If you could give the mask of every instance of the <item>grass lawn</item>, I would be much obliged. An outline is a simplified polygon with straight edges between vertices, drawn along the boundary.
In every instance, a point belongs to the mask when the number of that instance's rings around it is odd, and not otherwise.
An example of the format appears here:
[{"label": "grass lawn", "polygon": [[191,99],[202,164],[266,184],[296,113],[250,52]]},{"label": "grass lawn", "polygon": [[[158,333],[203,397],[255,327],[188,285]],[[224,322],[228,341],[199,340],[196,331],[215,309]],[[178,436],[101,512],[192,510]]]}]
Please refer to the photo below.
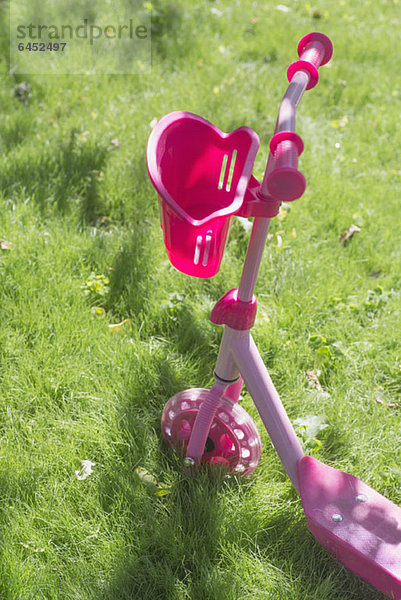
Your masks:
[{"label": "grass lawn", "polygon": [[[306,93],[299,108],[297,128],[306,145],[299,165],[308,180],[304,197],[286,208],[272,224],[257,289],[259,309],[254,336],[292,421],[318,415],[327,427],[317,434],[318,442],[304,438],[308,452],[337,468],[350,472],[401,505],[401,205],[400,201],[401,91],[399,73],[401,15],[399,0],[326,1],[316,4],[293,0],[280,4],[264,0],[153,1],[153,65],[151,75],[111,76],[16,76],[9,73],[6,2],[0,3],[2,25],[0,109],[0,600],[201,600],[376,600],[382,596],[331,558],[309,534],[301,506],[245,390],[242,404],[259,424],[264,448],[258,470],[247,480],[199,472],[193,479],[183,474],[180,461],[163,446],[159,421],[165,401],[184,388],[209,386],[222,331],[207,320],[211,307],[226,290],[236,286],[249,235],[239,221],[234,222],[219,275],[210,280],[190,279],[169,265],[160,230],[156,194],[147,176],[145,152],[152,121],[177,108],[199,113],[226,132],[244,124],[254,128],[262,139],[253,174],[261,178],[279,104],[287,85],[285,71],[295,58],[298,39],[316,29],[332,37],[334,60],[321,70],[318,88]],[[165,496],[136,474],[138,466],[167,487]],[[337,237],[353,223],[361,229],[345,247]],[[78,479],[82,459],[95,463],[90,477]],[[129,320],[115,331],[109,326]]]}]

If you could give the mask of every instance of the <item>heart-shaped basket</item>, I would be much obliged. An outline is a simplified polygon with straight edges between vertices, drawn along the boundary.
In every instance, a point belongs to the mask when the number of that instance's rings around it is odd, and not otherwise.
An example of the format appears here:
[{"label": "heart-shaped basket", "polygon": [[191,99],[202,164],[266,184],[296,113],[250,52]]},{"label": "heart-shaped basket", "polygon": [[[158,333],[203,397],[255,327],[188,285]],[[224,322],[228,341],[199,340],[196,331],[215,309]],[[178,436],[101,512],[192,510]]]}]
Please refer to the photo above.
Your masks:
[{"label": "heart-shaped basket", "polygon": [[174,267],[186,274],[203,278],[212,277],[219,271],[232,216],[241,208],[259,145],[259,136],[249,127],[240,127],[228,135],[200,116],[188,112],[175,111],[163,117],[152,130],[147,147],[147,162],[149,175],[159,195],[161,224],[168,256]]}]

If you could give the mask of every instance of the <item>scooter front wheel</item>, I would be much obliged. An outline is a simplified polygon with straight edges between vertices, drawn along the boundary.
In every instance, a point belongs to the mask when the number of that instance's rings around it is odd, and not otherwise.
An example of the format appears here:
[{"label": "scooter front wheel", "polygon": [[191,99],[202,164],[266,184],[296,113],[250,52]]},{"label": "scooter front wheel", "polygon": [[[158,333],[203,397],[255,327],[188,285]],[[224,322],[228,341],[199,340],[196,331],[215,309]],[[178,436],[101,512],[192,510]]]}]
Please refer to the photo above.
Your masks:
[{"label": "scooter front wheel", "polygon": [[[211,426],[202,457],[202,462],[222,465],[228,472],[242,474],[246,476],[252,474],[259,462],[262,446],[259,433],[254,422],[248,413],[238,404],[223,396],[220,400],[216,414]],[[202,388],[192,388],[178,393],[169,400],[164,408],[161,423],[162,433],[167,443],[175,450],[185,455],[186,450],[200,405],[207,397],[209,390]]]}]

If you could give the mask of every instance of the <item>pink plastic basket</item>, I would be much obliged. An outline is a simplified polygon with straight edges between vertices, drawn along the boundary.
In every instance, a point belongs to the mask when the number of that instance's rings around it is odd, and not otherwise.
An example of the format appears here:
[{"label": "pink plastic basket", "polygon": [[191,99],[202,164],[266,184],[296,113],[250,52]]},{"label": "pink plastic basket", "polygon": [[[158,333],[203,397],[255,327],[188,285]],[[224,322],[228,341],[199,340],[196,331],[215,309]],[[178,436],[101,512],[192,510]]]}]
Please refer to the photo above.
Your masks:
[{"label": "pink plastic basket", "polygon": [[241,127],[229,134],[224,133],[208,121],[192,113],[177,111],[164,116],[154,128],[149,138],[147,149],[147,160],[149,175],[159,195],[161,224],[164,232],[164,241],[170,261],[178,270],[189,275],[204,278],[211,277],[218,273],[230,226],[231,216],[239,210],[242,204],[259,144],[259,138],[253,130],[247,127]]}]

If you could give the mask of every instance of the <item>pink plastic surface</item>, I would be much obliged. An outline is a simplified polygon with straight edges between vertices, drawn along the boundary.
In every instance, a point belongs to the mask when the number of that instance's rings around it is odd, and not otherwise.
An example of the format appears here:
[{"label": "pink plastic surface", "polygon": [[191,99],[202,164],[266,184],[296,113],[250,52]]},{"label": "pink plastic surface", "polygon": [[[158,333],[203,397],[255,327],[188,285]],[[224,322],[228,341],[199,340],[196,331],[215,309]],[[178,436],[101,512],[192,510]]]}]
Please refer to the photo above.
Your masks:
[{"label": "pink plastic surface", "polygon": [[299,489],[305,513],[308,520],[308,527],[321,544],[349,569],[395,600],[401,600],[401,508],[396,505],[353,476],[325,465],[312,457],[305,456],[298,461],[298,473]]},{"label": "pink plastic surface", "polygon": [[239,398],[243,387],[244,382],[241,376],[239,376],[238,380],[234,383],[230,385],[227,387],[224,395],[235,403],[239,402]]},{"label": "pink plastic surface", "polygon": [[238,293],[239,299],[245,302],[249,302],[253,298],[255,287],[260,265],[262,259],[270,223],[270,219],[256,217],[253,223],[251,235],[241,276]]},{"label": "pink plastic surface", "polygon": [[253,217],[274,218],[278,213],[282,202],[273,198],[272,196],[263,194],[261,188],[261,184],[252,174],[246,190],[243,204],[240,209],[236,214],[236,216],[247,217]]},{"label": "pink plastic surface", "polygon": [[277,148],[278,144],[284,141],[290,141],[294,142],[297,150],[297,156],[301,155],[304,149],[304,145],[302,139],[299,135],[294,132],[281,130],[273,135],[269,144],[270,150],[274,155]]},{"label": "pink plastic surface", "polygon": [[[289,186],[289,193],[293,200],[300,193],[301,193],[305,185],[302,174],[300,177],[296,172],[297,166],[297,156],[296,149],[300,149],[295,141],[297,137],[292,140],[288,137],[288,133],[295,134],[295,125],[296,109],[309,81],[309,74],[302,69],[295,74],[281,102],[278,114],[274,135],[285,133],[287,141],[287,147],[280,144],[278,158],[283,152],[283,147],[286,151],[287,167],[283,167],[281,174],[273,176],[275,169],[277,168],[275,156],[276,152],[276,146],[274,149],[275,155],[270,151],[261,188],[262,195],[273,195],[270,189],[270,182],[272,179],[273,193],[278,195],[280,200],[285,199],[285,186]],[[290,182],[286,184],[286,168],[289,169]],[[284,190],[284,199],[280,193],[282,186]],[[293,178],[295,184],[291,185],[291,177]],[[291,141],[295,143],[290,144]]]},{"label": "pink plastic surface", "polygon": [[315,65],[310,62],[306,60],[300,59],[289,65],[287,72],[287,78],[291,83],[294,74],[301,70],[306,71],[309,76],[309,81],[306,88],[307,90],[311,89],[317,85],[319,77],[318,70]]},{"label": "pink plastic surface", "polygon": [[277,144],[274,156],[274,169],[271,173],[268,180],[268,191],[276,200],[288,202],[293,201],[301,197],[305,190],[306,184],[305,176],[297,169],[298,157],[298,148],[296,142],[289,140],[285,140]]},{"label": "pink plastic surface", "polygon": [[264,425],[287,473],[295,488],[298,489],[298,481],[297,464],[304,453],[299,440],[266,368],[250,332],[227,329],[230,335],[226,338],[227,348],[232,354],[235,362],[244,380],[247,389],[253,400]]},{"label": "pink plastic surface", "polygon": [[[206,435],[207,440],[205,451],[201,452],[201,461],[223,465],[230,472],[246,475],[250,475],[256,468],[259,461],[262,447],[260,436],[252,419],[241,406],[224,396],[219,401],[216,414]],[[202,388],[195,388],[180,392],[170,399],[165,406],[162,417],[162,432],[167,443],[177,451],[186,452],[200,407],[208,398],[210,390]]]},{"label": "pink plastic surface", "polygon": [[233,329],[240,330],[249,330],[253,326],[256,317],[257,307],[256,297],[254,295],[251,301],[247,302],[240,301],[238,298],[238,289],[232,289],[225,294],[216,304],[211,313],[210,319],[213,323],[226,325]]},{"label": "pink plastic surface", "polygon": [[194,423],[191,431],[191,435],[188,441],[187,453],[186,456],[192,459],[197,463],[200,461],[205,451],[206,441],[216,415],[217,410],[227,385],[217,380],[204,396],[201,403]]},{"label": "pink plastic surface", "polygon": [[[302,37],[297,47],[298,56],[313,63],[317,67],[325,65],[332,57],[333,51],[333,46],[329,37],[319,32],[312,32]],[[323,47],[323,52],[320,47],[313,44],[317,42]]]},{"label": "pink plastic surface", "polygon": [[161,220],[167,253],[172,264],[179,270],[190,275],[200,277],[211,277],[218,272],[223,254],[230,224],[230,217],[239,210],[242,204],[259,144],[259,138],[253,130],[247,127],[242,127],[228,134],[224,133],[207,120],[188,112],[177,111],[164,116],[152,131],[148,142],[147,157],[149,175],[159,195]]},{"label": "pink plastic surface", "polygon": [[329,38],[323,34],[317,32],[313,32],[303,37],[298,44],[298,54],[300,59],[290,65],[287,71],[288,80],[291,81],[295,73],[301,70],[307,71],[309,75],[309,81],[306,89],[311,89],[318,83],[318,68],[329,61],[333,52],[333,47]]},{"label": "pink plastic surface", "polygon": [[274,134],[270,142],[270,150],[274,156],[274,170],[272,171],[268,180],[268,190],[273,197],[279,201],[293,201],[301,197],[305,190],[306,182],[302,173],[297,170],[298,157],[302,152],[304,147],[302,140],[295,132],[289,131],[280,131]]}]

